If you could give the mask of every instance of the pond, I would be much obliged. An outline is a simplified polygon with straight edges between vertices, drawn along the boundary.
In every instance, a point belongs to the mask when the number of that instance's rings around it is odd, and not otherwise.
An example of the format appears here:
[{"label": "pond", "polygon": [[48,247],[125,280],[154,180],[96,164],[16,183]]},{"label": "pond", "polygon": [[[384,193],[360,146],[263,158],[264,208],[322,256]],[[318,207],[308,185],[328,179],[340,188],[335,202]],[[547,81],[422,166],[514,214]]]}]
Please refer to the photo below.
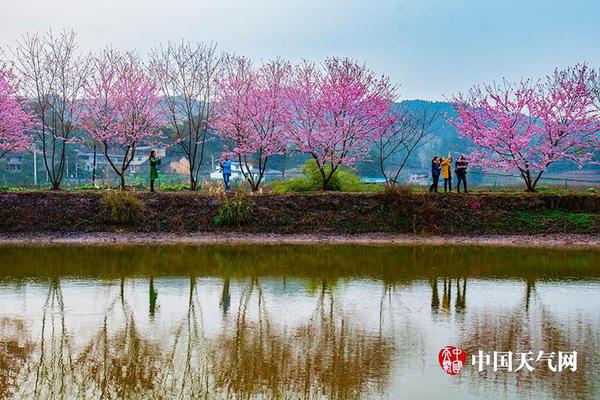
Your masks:
[{"label": "pond", "polygon": [[[429,246],[269,245],[189,245],[139,246],[0,246],[0,398],[65,398],[354,399],[427,399],[600,398],[600,250],[558,250],[515,248]],[[452,345],[466,352],[464,367],[455,375],[447,374],[440,365],[440,349]],[[494,372],[494,352],[511,352],[512,368],[501,362]],[[558,370],[559,351],[570,356]],[[524,357],[531,368],[516,370]]]}]

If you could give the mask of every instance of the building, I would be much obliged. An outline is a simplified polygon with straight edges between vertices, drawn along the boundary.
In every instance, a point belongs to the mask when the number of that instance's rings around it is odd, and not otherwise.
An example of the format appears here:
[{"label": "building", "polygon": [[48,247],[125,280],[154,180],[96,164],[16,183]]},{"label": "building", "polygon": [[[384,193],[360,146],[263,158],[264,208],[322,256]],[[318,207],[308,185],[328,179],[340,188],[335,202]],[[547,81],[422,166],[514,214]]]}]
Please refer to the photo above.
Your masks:
[{"label": "building", "polygon": [[[266,169],[263,174],[263,180],[268,181],[280,179],[282,175],[282,171],[273,169]],[[233,161],[232,160],[231,165],[232,174],[231,177],[232,180],[240,179],[244,179],[244,177],[240,167],[239,162]],[[222,172],[218,162],[213,162],[213,167],[210,173],[210,180],[222,180]],[[249,165],[250,169],[252,173],[257,180],[259,171],[250,164]]]},{"label": "building", "polygon": [[[130,164],[128,172],[132,174],[139,172],[148,161],[148,157],[151,150],[155,149],[157,153],[157,157],[161,158],[165,157],[166,152],[166,148],[158,148],[151,146],[140,146],[136,148],[134,157]],[[84,169],[89,172],[93,171],[94,161],[94,152],[77,150],[77,158],[83,162]],[[96,151],[96,170],[106,166],[110,166],[109,162],[101,151]],[[115,165],[120,165],[123,161],[124,154],[113,153],[109,153],[109,156]]]},{"label": "building", "polygon": [[22,168],[22,156],[18,154],[8,154],[5,159],[7,163],[7,167],[8,171],[15,172],[20,172]]}]

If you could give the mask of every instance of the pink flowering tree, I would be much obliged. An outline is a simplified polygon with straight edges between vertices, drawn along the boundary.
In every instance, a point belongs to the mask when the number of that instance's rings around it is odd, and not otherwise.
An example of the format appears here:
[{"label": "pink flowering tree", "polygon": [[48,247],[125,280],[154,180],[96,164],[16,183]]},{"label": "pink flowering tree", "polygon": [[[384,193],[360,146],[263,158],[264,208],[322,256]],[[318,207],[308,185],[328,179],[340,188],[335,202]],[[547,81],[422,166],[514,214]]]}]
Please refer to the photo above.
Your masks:
[{"label": "pink flowering tree", "polygon": [[526,185],[527,191],[534,191],[537,183],[551,164],[561,160],[570,160],[581,166],[591,160],[592,152],[599,126],[598,118],[593,108],[594,96],[589,87],[590,74],[585,66],[578,66],[562,70],[558,70],[544,81],[534,85],[527,80],[515,85],[505,82],[501,85],[487,85],[482,88],[476,86],[466,96],[460,95],[452,101],[459,117],[451,122],[457,129],[459,135],[473,142],[478,147],[469,155],[472,165],[481,166],[484,170],[499,169],[509,172],[518,172]]},{"label": "pink flowering tree", "polygon": [[102,151],[109,164],[120,179],[120,186],[123,191],[126,187],[126,173],[134,158],[138,144],[152,139],[160,128],[163,121],[159,107],[160,100],[155,82],[149,77],[136,56],[132,53],[120,54],[112,50],[107,50],[93,60],[94,72],[85,85],[86,96],[79,114],[82,126],[100,145]]},{"label": "pink flowering tree", "polygon": [[0,64],[0,160],[9,153],[26,151],[31,148],[32,138],[27,132],[35,129],[35,116],[31,113],[26,111],[17,95],[17,86],[14,80],[14,75],[7,68],[3,68]]},{"label": "pink flowering tree", "polygon": [[241,57],[233,57],[227,61],[225,77],[217,83],[219,95],[215,107],[215,116],[212,122],[218,134],[233,145],[230,153],[236,157],[239,163],[241,172],[253,191],[257,191],[263,179],[269,158],[276,154],[283,154],[286,150],[285,130],[291,120],[286,100],[286,92],[291,73],[291,64],[281,60],[270,61],[255,70],[248,59]]},{"label": "pink flowering tree", "polygon": [[327,191],[331,178],[341,165],[352,166],[355,162],[367,158],[371,146],[388,128],[393,121],[390,112],[395,90],[387,77],[378,77],[364,66],[347,59],[332,58],[325,61],[323,70],[318,69],[314,64],[304,63],[296,68],[293,83],[289,91],[288,100],[292,114],[292,121],[289,131],[290,138],[294,147],[312,156],[322,177],[322,189]]},{"label": "pink flowering tree", "polygon": [[560,160],[569,160],[581,167],[592,160],[594,151],[598,144],[597,135],[600,131],[600,119],[595,110],[595,94],[589,89],[594,77],[590,70],[583,64],[562,70],[555,70],[554,74],[546,78],[539,86],[530,108],[531,113],[535,116],[539,124],[544,150],[540,157],[540,169],[544,169],[554,162]]}]

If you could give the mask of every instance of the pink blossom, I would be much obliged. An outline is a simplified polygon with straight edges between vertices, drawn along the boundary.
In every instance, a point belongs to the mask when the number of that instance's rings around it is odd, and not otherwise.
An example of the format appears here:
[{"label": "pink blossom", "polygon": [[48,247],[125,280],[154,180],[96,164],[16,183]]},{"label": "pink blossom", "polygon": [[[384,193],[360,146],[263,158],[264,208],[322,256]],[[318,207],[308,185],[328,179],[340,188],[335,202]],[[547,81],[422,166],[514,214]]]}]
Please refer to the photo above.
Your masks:
[{"label": "pink blossom", "polygon": [[17,95],[17,86],[14,80],[14,75],[7,69],[0,68],[0,159],[9,153],[25,151],[31,148],[32,138],[27,132],[36,129],[35,116],[31,113],[26,111]]},{"label": "pink blossom", "polygon": [[450,121],[457,129],[459,135],[473,142],[477,147],[469,156],[472,165],[480,166],[487,170],[498,168],[505,171],[518,172],[526,184],[527,190],[532,191],[543,174],[551,164],[560,160],[570,160],[581,166],[592,159],[592,150],[597,144],[597,136],[600,127],[598,115],[593,108],[594,96],[589,87],[589,82],[593,77],[585,66],[577,66],[563,70],[556,70],[554,74],[534,85],[529,81],[523,81],[516,85],[505,82],[500,85],[488,85],[472,88],[466,96],[460,95],[452,100],[458,115],[456,120]]},{"label": "pink blossom", "polygon": [[[160,100],[155,82],[150,78],[135,55],[131,53],[121,54],[113,50],[107,50],[94,59],[94,72],[85,85],[86,98],[78,114],[83,128],[100,143],[104,155],[115,172],[121,178],[121,187],[125,189],[125,174],[135,155],[137,146],[143,142],[151,142],[163,123],[163,117],[159,109]],[[115,151],[121,158],[120,163],[113,159]]]},{"label": "pink blossom", "polygon": [[337,169],[342,165],[350,166],[356,162],[365,159],[374,140],[381,136],[394,121],[389,112],[394,95],[394,88],[387,77],[378,77],[364,66],[347,59],[332,58],[326,60],[322,71],[313,64],[305,62],[296,68],[293,83],[289,90],[289,102],[293,117],[289,132],[292,144],[298,149],[311,155],[315,160],[323,178],[323,189],[326,189],[329,181]]},{"label": "pink blossom", "polygon": [[227,63],[225,77],[218,82],[219,95],[215,109],[215,115],[212,124],[220,136],[232,143],[233,147],[232,152],[238,159],[242,173],[253,189],[257,190],[263,178],[269,157],[275,154],[281,154],[286,151],[285,130],[291,119],[285,96],[292,66],[287,62],[279,60],[268,62],[256,70],[248,59],[241,57],[232,57]]}]

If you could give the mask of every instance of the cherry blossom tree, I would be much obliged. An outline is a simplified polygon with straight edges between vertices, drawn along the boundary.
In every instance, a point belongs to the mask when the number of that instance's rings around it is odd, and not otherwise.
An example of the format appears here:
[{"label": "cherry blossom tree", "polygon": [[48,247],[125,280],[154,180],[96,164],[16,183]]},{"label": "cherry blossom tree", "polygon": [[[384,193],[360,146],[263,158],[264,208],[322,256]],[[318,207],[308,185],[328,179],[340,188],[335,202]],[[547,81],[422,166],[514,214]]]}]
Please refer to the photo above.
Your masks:
[{"label": "cherry blossom tree", "polygon": [[79,113],[83,129],[97,140],[106,159],[120,180],[120,186],[123,191],[126,187],[126,173],[135,156],[137,147],[140,143],[150,140],[158,131],[163,121],[160,111],[160,99],[157,94],[157,85],[148,75],[136,55],[132,53],[121,54],[113,50],[107,50],[93,59],[93,73],[85,85],[85,97]]},{"label": "cherry blossom tree", "polygon": [[321,71],[315,65],[305,62],[296,68],[293,83],[289,91],[288,99],[292,113],[292,121],[289,132],[294,147],[312,156],[316,163],[322,178],[322,189],[327,191],[330,180],[341,165],[351,166],[357,161],[367,158],[369,150],[374,141],[386,131],[393,120],[389,111],[396,92],[387,77],[378,77],[364,66],[347,59],[330,58],[325,61]]},{"label": "cherry blossom tree", "polygon": [[217,49],[215,44],[209,45],[200,43],[195,45],[185,42],[178,44],[170,42],[167,46],[154,49],[150,55],[150,71],[159,85],[165,107],[165,114],[169,121],[169,128],[164,132],[174,144],[175,142],[189,162],[189,169],[190,189],[195,190],[197,186],[198,174],[204,158],[204,152],[209,126],[208,122],[213,116],[212,104],[216,91],[216,79],[220,74],[223,63],[223,56]]},{"label": "cherry blossom tree", "polygon": [[487,170],[496,168],[511,172],[518,172],[526,185],[527,191],[534,191],[539,180],[550,165],[560,160],[570,160],[580,166],[590,161],[598,127],[598,117],[593,108],[594,96],[589,87],[590,74],[586,66],[577,66],[563,70],[557,70],[543,81],[533,84],[529,81],[523,81],[518,84],[511,84],[506,81],[499,85],[488,85],[472,88],[466,96],[460,95],[452,100],[458,115],[457,119],[451,122],[457,129],[459,135],[473,142],[477,147],[470,155],[471,163]]},{"label": "cherry blossom tree", "polygon": [[50,31],[44,35],[39,34],[25,35],[12,51],[16,59],[15,66],[22,83],[20,87],[26,97],[32,102],[34,111],[38,117],[39,127],[35,132],[40,146],[46,171],[53,189],[59,189],[65,172],[67,162],[66,155],[67,147],[73,140],[74,129],[77,124],[77,104],[82,93],[83,84],[89,72],[89,56],[79,53],[75,32],[71,31],[64,31],[57,35]]},{"label": "cherry blossom tree", "polygon": [[231,152],[238,160],[242,174],[253,190],[258,190],[263,179],[269,158],[275,154],[283,154],[286,150],[285,130],[290,121],[290,113],[287,106],[287,88],[291,73],[291,65],[287,62],[279,59],[266,63],[256,70],[248,59],[241,57],[231,57],[227,62],[225,77],[218,82],[219,95],[213,124],[218,134],[234,145]]},{"label": "cherry blossom tree", "polygon": [[25,110],[23,103],[18,97],[17,92],[17,86],[14,74],[7,68],[0,65],[0,160],[9,153],[26,151],[31,148],[32,138],[27,132],[35,129],[35,116],[31,113]]}]

